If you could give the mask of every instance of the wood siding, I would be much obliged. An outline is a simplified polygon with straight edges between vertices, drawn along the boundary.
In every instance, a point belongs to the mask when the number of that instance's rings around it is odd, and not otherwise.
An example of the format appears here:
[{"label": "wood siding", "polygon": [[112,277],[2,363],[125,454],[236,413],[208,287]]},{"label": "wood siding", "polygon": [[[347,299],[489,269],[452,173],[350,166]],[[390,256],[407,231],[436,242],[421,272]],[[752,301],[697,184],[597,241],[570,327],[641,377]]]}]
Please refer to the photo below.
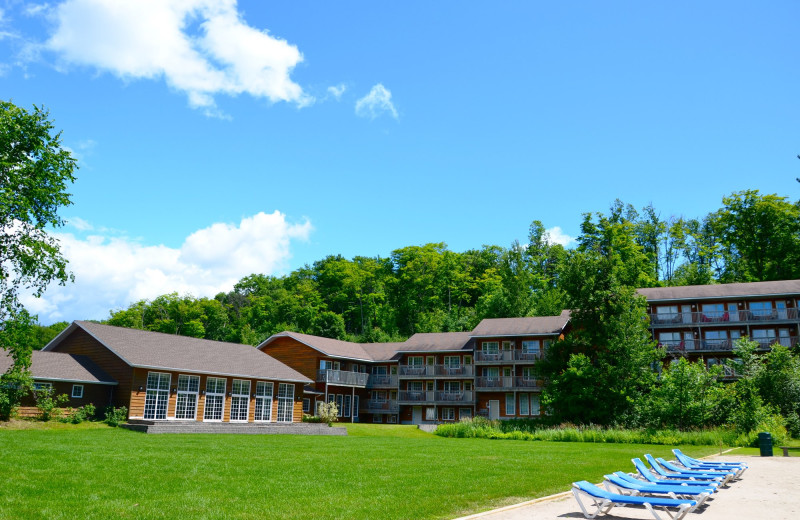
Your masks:
[{"label": "wood siding", "polygon": [[[111,402],[116,385],[103,385],[88,383],[56,382],[46,381],[53,384],[53,396],[65,394],[70,398],[61,408],[63,414],[69,415],[73,409],[92,403],[95,407],[97,416],[102,417],[105,409]],[[41,414],[36,406],[35,399],[33,395],[27,395],[22,401],[17,413],[18,417],[37,417]],[[74,384],[83,385],[84,391],[83,398],[72,398],[72,388]]]},{"label": "wood siding", "polygon": [[307,377],[313,381],[317,380],[317,372],[320,366],[319,361],[326,356],[314,349],[305,345],[290,337],[280,337],[275,339],[267,345],[261,348],[261,350]]},{"label": "wood siding", "polygon": [[125,406],[130,410],[130,401],[132,382],[132,368],[125,362],[90,335],[81,329],[76,329],[55,347],[53,351],[87,356],[110,376],[119,383],[114,387],[112,403],[116,407]]}]

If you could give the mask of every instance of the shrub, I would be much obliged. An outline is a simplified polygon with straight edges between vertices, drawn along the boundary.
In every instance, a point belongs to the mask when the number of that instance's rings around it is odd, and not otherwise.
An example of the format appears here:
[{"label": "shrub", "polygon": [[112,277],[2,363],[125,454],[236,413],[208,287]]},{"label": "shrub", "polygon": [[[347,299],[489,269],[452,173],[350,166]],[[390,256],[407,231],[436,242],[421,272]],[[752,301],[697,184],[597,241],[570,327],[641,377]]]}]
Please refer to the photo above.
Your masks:
[{"label": "shrub", "polygon": [[96,409],[94,405],[91,403],[75,409],[68,419],[73,424],[79,424],[84,421],[92,419],[95,415]]},{"label": "shrub", "polygon": [[112,407],[114,406],[108,406],[105,410],[105,417],[104,422],[110,426],[115,427],[127,420],[128,409],[124,406],[117,408]]},{"label": "shrub", "polygon": [[319,402],[317,406],[317,416],[319,417],[321,422],[326,422],[330,426],[334,422],[338,421],[338,408],[335,402],[323,403],[325,402]]},{"label": "shrub", "polygon": [[52,388],[42,388],[33,392],[37,408],[39,409],[41,420],[46,422],[53,418],[58,417],[61,413],[60,406],[67,402],[69,398],[66,394],[63,394],[55,396]]},{"label": "shrub", "polygon": [[321,423],[323,422],[322,418],[318,416],[313,416],[308,414],[304,414],[303,413],[302,422],[309,423]]}]

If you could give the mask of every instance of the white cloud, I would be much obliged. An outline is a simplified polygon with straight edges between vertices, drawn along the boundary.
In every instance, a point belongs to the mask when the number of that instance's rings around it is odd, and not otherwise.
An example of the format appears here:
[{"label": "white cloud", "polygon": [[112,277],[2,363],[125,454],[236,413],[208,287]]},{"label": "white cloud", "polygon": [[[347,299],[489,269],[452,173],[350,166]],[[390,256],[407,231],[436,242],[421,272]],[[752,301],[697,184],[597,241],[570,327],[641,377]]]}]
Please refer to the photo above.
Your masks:
[{"label": "white cloud", "polygon": [[547,228],[546,232],[548,236],[548,242],[551,244],[559,244],[565,247],[568,247],[576,241],[575,237],[570,236],[563,232],[559,225],[548,229]]},{"label": "white cloud", "polygon": [[340,84],[338,85],[330,86],[327,88],[327,92],[334,97],[337,101],[340,100],[342,95],[343,95],[347,88],[345,84]]},{"label": "white cloud", "polygon": [[368,94],[356,102],[355,109],[356,115],[373,119],[385,113],[391,115],[394,119],[398,119],[398,113],[391,99],[391,92],[379,83],[374,85]]},{"label": "white cloud", "polygon": [[85,65],[109,72],[123,79],[164,79],[169,86],[186,94],[190,105],[205,110],[208,115],[221,115],[216,107],[215,96],[221,94],[233,96],[244,93],[273,102],[287,101],[302,107],[314,102],[290,77],[292,69],[304,59],[297,47],[268,33],[250,26],[242,19],[235,0],[67,0],[49,10],[57,28],[44,47],[58,54],[65,64]]},{"label": "white cloud", "polygon": [[[63,255],[69,260],[69,269],[75,274],[75,282],[66,286],[49,286],[42,298],[24,297],[23,302],[28,310],[39,315],[41,323],[79,319],[105,319],[111,309],[125,308],[132,302],[172,292],[210,297],[222,291],[229,291],[238,280],[252,273],[277,274],[288,269],[291,241],[307,240],[313,228],[308,220],[299,224],[288,223],[285,215],[275,210],[272,214],[260,213],[243,219],[238,225],[219,223],[192,233],[178,249],[160,245],[145,245],[127,238],[97,235],[80,238],[70,233],[57,234]],[[73,216],[69,223],[74,227],[92,225]]]}]

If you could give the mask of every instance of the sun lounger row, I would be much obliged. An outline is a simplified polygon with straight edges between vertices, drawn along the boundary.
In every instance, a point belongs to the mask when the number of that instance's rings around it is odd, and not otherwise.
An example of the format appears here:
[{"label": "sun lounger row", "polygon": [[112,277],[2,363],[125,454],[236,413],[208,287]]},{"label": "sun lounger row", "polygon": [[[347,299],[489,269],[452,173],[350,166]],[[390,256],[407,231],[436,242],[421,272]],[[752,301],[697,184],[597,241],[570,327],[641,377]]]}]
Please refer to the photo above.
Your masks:
[{"label": "sun lounger row", "polygon": [[708,498],[722,486],[726,485],[733,480],[739,479],[748,466],[743,463],[729,463],[704,461],[690,458],[675,448],[676,464],[646,453],[645,458],[650,465],[649,469],[640,458],[631,459],[639,475],[621,472],[605,475],[605,490],[587,481],[574,482],[572,491],[584,516],[590,519],[609,512],[613,507],[623,507],[629,505],[637,505],[645,507],[657,520],[661,520],[660,510],[673,520],[681,520],[689,513],[705,503]]}]

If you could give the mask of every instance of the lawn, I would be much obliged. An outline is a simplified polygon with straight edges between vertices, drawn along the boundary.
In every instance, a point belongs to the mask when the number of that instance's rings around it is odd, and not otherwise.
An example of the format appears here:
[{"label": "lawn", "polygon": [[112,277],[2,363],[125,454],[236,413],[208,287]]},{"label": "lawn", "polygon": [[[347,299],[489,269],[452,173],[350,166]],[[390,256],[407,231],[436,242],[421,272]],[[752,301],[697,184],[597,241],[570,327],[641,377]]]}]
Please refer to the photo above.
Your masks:
[{"label": "lawn", "polygon": [[[89,427],[13,430],[0,427],[0,519],[134,518],[138,519],[195,518],[244,519],[285,518],[290,519],[449,518],[568,490],[571,481],[586,479],[598,482],[607,471],[631,468],[630,458],[646,452],[664,456],[670,453],[665,446],[445,439],[406,426],[348,425],[349,437],[229,435],[147,435],[120,429]],[[687,453],[697,456],[713,453],[716,448],[685,447]]]}]

